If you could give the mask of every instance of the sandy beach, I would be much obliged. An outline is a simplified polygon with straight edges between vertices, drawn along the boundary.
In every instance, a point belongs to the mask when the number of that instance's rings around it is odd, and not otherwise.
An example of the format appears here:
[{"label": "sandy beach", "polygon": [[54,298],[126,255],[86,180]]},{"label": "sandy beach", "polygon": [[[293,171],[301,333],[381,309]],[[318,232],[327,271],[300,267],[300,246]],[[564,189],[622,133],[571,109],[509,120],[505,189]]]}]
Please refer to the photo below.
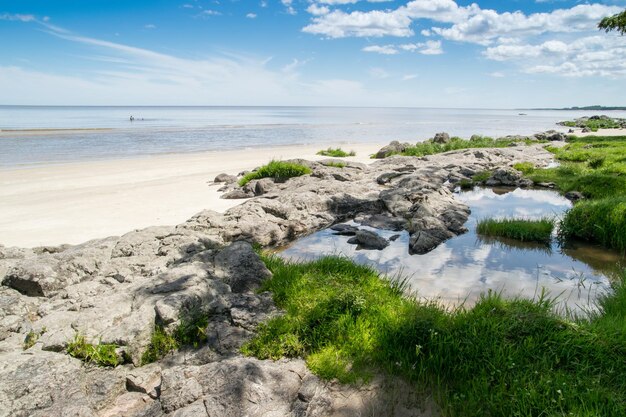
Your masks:
[{"label": "sandy beach", "polygon": [[[129,159],[85,162],[22,168],[0,169],[0,244],[7,246],[33,247],[45,245],[76,244],[92,239],[120,235],[135,229],[158,225],[173,225],[183,222],[203,209],[223,211],[243,201],[220,199],[219,187],[210,184],[216,175],[223,172],[234,174],[257,167],[273,159],[303,158],[313,160],[326,159],[315,153],[324,147],[316,146],[295,146],[186,154],[175,154]],[[341,147],[346,150],[354,150],[358,155],[349,160],[370,163],[369,156],[385,144],[348,144]]]}]

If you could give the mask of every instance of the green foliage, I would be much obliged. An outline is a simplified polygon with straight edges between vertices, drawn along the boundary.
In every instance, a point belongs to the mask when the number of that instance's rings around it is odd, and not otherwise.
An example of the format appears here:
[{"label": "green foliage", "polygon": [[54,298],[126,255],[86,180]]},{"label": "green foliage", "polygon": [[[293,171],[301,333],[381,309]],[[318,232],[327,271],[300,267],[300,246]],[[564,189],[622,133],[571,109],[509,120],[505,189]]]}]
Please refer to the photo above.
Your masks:
[{"label": "green foliage", "polygon": [[617,249],[621,251],[626,251],[626,196],[610,197],[601,199],[594,201],[583,201],[578,203],[566,213],[561,223],[559,235],[561,240],[565,240],[575,238],[593,242],[598,242],[607,247]]},{"label": "green foliage", "polygon": [[475,184],[474,183],[472,180],[464,179],[463,179],[458,182],[459,187],[463,190],[469,190],[473,188]]},{"label": "green foliage", "polygon": [[622,127],[623,119],[616,119],[605,117],[604,116],[600,118],[584,118],[578,119],[574,121],[567,121],[559,122],[559,124],[567,127],[571,127],[586,128],[596,133],[600,129],[614,129]]},{"label": "green foliage", "polygon": [[272,291],[277,304],[286,313],[260,327],[258,336],[242,348],[244,354],[275,359],[284,356],[303,356],[313,371],[324,379],[336,378],[344,382],[356,382],[367,378],[375,372],[386,372],[412,380],[422,388],[431,388],[447,416],[626,416],[626,319],[626,291],[623,284],[617,284],[615,291],[600,301],[600,311],[590,319],[565,319],[552,312],[553,301],[541,295],[535,301],[518,299],[506,300],[497,294],[488,293],[471,309],[447,310],[433,303],[422,303],[403,295],[399,289],[367,267],[358,266],[343,258],[326,258],[307,264],[289,263],[274,257],[264,257],[273,276],[262,289]]},{"label": "green foliage", "polygon": [[155,362],[166,356],[167,354],[176,350],[179,348],[179,344],[175,337],[169,334],[160,326],[156,326],[152,334],[150,343],[147,349],[142,356],[141,363],[144,365]]},{"label": "green foliage", "polygon": [[167,333],[164,328],[160,326],[156,326],[151,338],[150,344],[142,357],[142,364],[146,364],[154,362],[162,358],[169,353],[185,346],[199,347],[207,342],[206,330],[208,326],[209,318],[209,313],[198,304],[194,304],[181,310],[179,318],[180,322],[171,334]]},{"label": "green foliage", "polygon": [[333,148],[329,147],[328,149],[317,152],[318,155],[333,157],[347,157],[354,156],[357,154],[353,151],[347,152],[343,150],[340,148]]},{"label": "green foliage", "polygon": [[422,142],[406,149],[400,154],[406,156],[416,156],[418,157],[446,152],[456,150],[475,148],[506,147],[514,143],[531,143],[529,142],[502,138],[500,139],[495,139],[488,137],[475,136],[470,140],[466,140],[456,137],[451,138],[449,142],[444,144],[435,143],[431,141]]},{"label": "green foliage", "polygon": [[626,32],[626,10],[622,12],[608,17],[603,18],[598,25],[598,28],[609,32],[614,30],[618,32],[623,36]]},{"label": "green foliage", "polygon": [[533,163],[529,162],[524,162],[520,163],[513,164],[513,168],[523,173],[523,174],[527,174],[531,173],[535,170],[535,166]]},{"label": "green foliage", "polygon": [[338,168],[342,169],[346,167],[346,164],[342,162],[338,162],[330,161],[323,164],[325,165],[325,166]]},{"label": "green foliage", "polygon": [[555,223],[554,219],[548,218],[537,219],[539,220],[515,219],[486,219],[480,220],[477,226],[477,233],[488,236],[497,237],[503,237],[528,242],[536,242],[545,244],[549,244],[551,240],[551,236]]},{"label": "green foliage", "polygon": [[486,181],[491,177],[492,173],[491,171],[482,171],[472,176],[472,181],[475,183],[482,183]]},{"label": "green foliage", "polygon": [[247,174],[239,180],[239,185],[243,186],[252,180],[264,178],[272,178],[278,181],[283,181],[289,178],[305,175],[311,173],[311,169],[301,164],[272,160],[268,164],[261,167],[255,171]]},{"label": "green foliage", "polygon": [[76,334],[73,340],[68,345],[66,349],[67,353],[71,356],[82,360],[89,363],[93,363],[99,366],[108,367],[114,367],[124,362],[122,361],[116,352],[117,346],[113,344],[105,344],[99,343],[95,345],[86,342],[84,335]]}]

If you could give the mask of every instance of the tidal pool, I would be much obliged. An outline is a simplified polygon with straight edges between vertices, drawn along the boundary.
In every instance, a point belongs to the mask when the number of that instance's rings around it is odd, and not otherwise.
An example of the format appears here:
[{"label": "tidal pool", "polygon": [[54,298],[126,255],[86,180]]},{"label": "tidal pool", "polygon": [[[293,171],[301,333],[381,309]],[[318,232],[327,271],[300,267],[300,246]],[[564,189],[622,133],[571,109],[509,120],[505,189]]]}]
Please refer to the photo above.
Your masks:
[{"label": "tidal pool", "polygon": [[360,227],[377,233],[386,238],[399,234],[400,237],[383,250],[360,250],[354,245],[347,243],[349,237],[336,235],[329,228],[296,241],[278,254],[282,257],[293,260],[311,260],[328,255],[346,256],[358,263],[371,265],[388,276],[406,278],[411,288],[422,299],[437,299],[445,305],[453,306],[463,304],[470,307],[481,294],[493,290],[509,297],[538,298],[544,290],[550,297],[557,297],[556,309],[578,313],[593,309],[596,298],[610,289],[610,282],[624,264],[624,257],[612,251],[585,244],[577,244],[569,248],[560,248],[554,239],[552,245],[548,246],[503,239],[483,238],[475,233],[477,221],[487,217],[520,217],[532,219],[547,216],[560,217],[572,204],[556,192],[543,190],[478,188],[472,191],[460,192],[456,196],[470,207],[471,214],[466,226],[470,232],[451,239],[425,255],[409,255],[408,250],[409,233]]}]

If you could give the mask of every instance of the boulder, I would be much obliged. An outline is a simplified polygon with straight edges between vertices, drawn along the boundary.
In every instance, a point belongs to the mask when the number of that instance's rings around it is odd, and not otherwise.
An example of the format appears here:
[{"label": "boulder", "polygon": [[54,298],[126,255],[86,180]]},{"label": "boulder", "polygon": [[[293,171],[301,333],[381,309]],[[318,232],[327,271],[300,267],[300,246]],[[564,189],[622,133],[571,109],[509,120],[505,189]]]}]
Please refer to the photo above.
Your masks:
[{"label": "boulder", "polygon": [[333,230],[335,235],[352,236],[357,235],[355,234],[359,231],[358,227],[346,224],[337,224],[332,226],[331,225],[330,229]]},{"label": "boulder", "polygon": [[254,194],[257,196],[263,195],[267,193],[271,190],[277,187],[276,186],[276,185],[272,179],[268,178],[264,178],[259,180],[255,181],[254,188]]},{"label": "boulder", "polygon": [[224,183],[229,184],[237,182],[237,177],[233,175],[225,174],[227,173],[223,173],[218,175],[217,175],[214,180],[215,183]]},{"label": "boulder", "polygon": [[383,159],[395,154],[400,154],[406,149],[413,145],[406,143],[401,144],[400,142],[396,141],[392,141],[390,144],[380,149],[375,155],[375,159]]},{"label": "boulder", "polygon": [[385,248],[389,245],[389,241],[375,233],[370,231],[364,230],[359,230],[354,237],[348,240],[348,243],[353,244],[357,244],[365,249],[370,249],[381,250]]},{"label": "boulder", "polygon": [[577,191],[570,191],[566,193],[565,193],[564,197],[574,202],[581,200],[585,198],[583,194]]},{"label": "boulder", "polygon": [[240,293],[252,291],[256,290],[265,279],[271,277],[271,273],[255,252],[250,244],[243,241],[239,241],[230,245],[216,255],[215,260],[215,272],[216,276],[224,280],[231,288],[233,292]]},{"label": "boulder", "polygon": [[220,198],[225,199],[245,199],[250,198],[255,196],[254,192],[250,191],[247,191],[241,188],[238,188],[234,190],[221,195]]},{"label": "boulder", "polygon": [[432,140],[433,143],[441,144],[445,144],[450,142],[450,138],[449,134],[445,132],[440,132],[442,133],[436,133],[433,139]]}]

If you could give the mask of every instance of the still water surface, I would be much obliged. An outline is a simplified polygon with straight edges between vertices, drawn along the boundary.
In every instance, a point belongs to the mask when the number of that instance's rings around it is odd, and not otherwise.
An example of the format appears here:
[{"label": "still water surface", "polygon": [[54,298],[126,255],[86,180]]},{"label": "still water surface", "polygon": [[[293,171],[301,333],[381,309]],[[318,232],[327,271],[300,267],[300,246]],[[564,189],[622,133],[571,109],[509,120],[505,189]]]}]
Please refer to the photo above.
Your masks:
[{"label": "still water surface", "polygon": [[[407,277],[412,288],[421,297],[429,299],[436,298],[449,305],[471,305],[481,294],[492,290],[508,296],[537,297],[544,288],[551,296],[558,296],[558,308],[566,308],[578,312],[594,307],[594,300],[609,289],[611,280],[618,273],[620,264],[624,265],[624,258],[613,252],[587,245],[562,250],[556,243],[550,246],[498,239],[483,239],[475,233],[477,221],[486,217],[513,217],[536,218],[547,216],[559,216],[572,205],[556,192],[541,190],[510,190],[476,189],[468,192],[460,192],[457,197],[469,205],[472,212],[467,224],[469,232],[449,240],[426,255],[409,255],[408,250],[409,234],[405,232],[387,248],[381,251],[371,250],[359,250],[353,245],[347,243],[348,237],[335,235],[328,229],[301,239],[279,254],[283,257],[295,260],[310,260],[326,255],[341,255],[349,257],[359,263],[371,265],[387,275]],[[387,239],[398,232],[375,230]]]}]

